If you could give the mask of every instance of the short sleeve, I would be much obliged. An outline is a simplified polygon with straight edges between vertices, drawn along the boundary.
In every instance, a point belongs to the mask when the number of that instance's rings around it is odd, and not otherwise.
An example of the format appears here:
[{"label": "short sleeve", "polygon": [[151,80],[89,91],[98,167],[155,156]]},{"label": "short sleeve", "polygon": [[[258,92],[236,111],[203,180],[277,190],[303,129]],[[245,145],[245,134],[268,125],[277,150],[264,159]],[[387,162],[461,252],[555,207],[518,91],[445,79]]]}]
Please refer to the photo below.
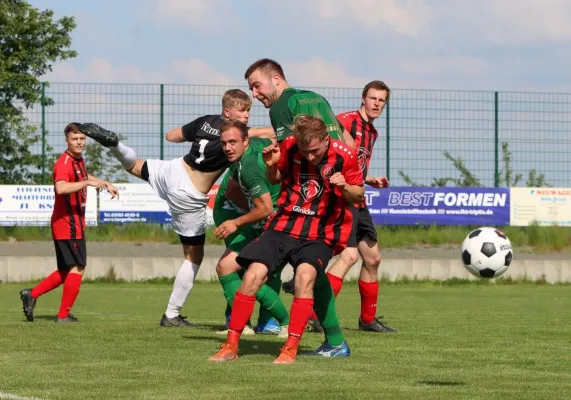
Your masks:
[{"label": "short sleeve", "polygon": [[345,160],[343,169],[342,173],[344,177],[346,182],[351,185],[356,185],[361,186],[364,184],[362,172],[358,164],[358,159],[354,151],[352,149],[344,156]]},{"label": "short sleeve", "polygon": [[71,182],[73,179],[73,175],[72,164],[71,159],[68,163],[64,163],[62,158],[56,162],[53,171],[54,179],[54,183],[61,181]]},{"label": "short sleeve", "polygon": [[205,119],[206,117],[203,116],[196,119],[191,122],[186,124],[182,126],[182,133],[185,140],[189,142],[193,142],[195,137],[195,135],[202,123]]}]

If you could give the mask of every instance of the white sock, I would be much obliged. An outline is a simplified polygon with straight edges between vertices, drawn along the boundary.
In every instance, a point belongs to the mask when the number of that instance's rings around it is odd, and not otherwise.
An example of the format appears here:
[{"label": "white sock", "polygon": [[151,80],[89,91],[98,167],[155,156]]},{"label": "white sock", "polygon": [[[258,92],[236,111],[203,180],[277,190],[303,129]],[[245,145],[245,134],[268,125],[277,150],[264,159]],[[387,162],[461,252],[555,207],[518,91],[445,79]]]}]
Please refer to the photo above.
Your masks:
[{"label": "white sock", "polygon": [[119,160],[123,167],[127,170],[131,169],[135,164],[137,159],[137,155],[135,150],[119,142],[117,147],[109,147],[112,154]]},{"label": "white sock", "polygon": [[194,264],[187,260],[185,260],[182,264],[177,274],[167,308],[166,313],[165,312],[167,318],[175,318],[180,314],[179,311],[183,306],[193,286],[197,274],[200,267],[200,265]]}]

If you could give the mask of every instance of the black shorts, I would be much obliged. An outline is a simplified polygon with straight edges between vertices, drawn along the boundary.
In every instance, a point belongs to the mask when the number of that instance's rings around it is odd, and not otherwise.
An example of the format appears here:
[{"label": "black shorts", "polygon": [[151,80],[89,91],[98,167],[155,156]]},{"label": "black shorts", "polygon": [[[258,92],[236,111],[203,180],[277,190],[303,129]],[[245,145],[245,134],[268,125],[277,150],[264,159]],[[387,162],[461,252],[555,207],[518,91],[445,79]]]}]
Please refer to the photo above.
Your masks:
[{"label": "black shorts", "polygon": [[265,230],[261,236],[248,244],[239,254],[236,260],[242,268],[248,268],[253,262],[259,262],[265,265],[268,269],[268,275],[273,275],[280,272],[289,263],[295,270],[301,263],[307,263],[315,267],[318,272],[323,271],[327,268],[329,262],[333,255],[333,247],[320,240],[306,240],[296,239],[285,233],[272,230]]},{"label": "black shorts", "polygon": [[356,247],[358,243],[368,237],[374,242],[377,242],[377,233],[371,216],[367,207],[356,209],[358,208],[351,208],[353,216],[353,222],[351,234],[348,240],[347,247]]},{"label": "black shorts", "polygon": [[204,245],[205,243],[205,234],[204,234],[197,236],[189,237],[178,234],[181,244],[186,245],[196,246],[199,245]]},{"label": "black shorts", "polygon": [[68,270],[74,266],[78,266],[85,267],[87,255],[86,252],[86,244],[85,239],[72,239],[68,240],[54,240],[54,243],[58,270]]}]

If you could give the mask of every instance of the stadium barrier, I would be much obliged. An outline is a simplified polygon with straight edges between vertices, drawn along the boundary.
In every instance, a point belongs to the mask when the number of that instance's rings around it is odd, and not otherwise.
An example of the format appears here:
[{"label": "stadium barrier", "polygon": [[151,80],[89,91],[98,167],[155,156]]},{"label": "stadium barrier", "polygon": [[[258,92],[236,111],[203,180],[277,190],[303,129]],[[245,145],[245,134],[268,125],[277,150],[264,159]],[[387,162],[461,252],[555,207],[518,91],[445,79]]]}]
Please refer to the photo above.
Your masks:
[{"label": "stadium barrier", "polygon": [[[571,188],[494,188],[428,187],[393,187],[386,189],[367,188],[365,195],[367,204],[376,225],[457,225],[528,226],[535,223],[541,226],[571,226]],[[149,223],[170,224],[171,218],[166,202],[159,198],[148,184],[117,184],[121,198],[113,200],[108,192],[98,192],[92,187],[88,187],[86,207],[86,225],[91,226],[108,223]],[[0,226],[49,226],[55,196],[53,185],[0,185]],[[209,193],[210,199],[207,210],[209,224],[213,224],[212,211],[218,184]]]}]

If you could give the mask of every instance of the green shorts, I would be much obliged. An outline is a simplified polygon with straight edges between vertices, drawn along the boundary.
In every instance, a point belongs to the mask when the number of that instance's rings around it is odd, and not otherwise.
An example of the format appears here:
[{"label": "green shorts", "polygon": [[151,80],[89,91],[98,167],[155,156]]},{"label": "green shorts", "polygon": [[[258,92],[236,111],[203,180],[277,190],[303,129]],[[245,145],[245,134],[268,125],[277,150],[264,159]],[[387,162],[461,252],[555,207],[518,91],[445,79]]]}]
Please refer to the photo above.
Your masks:
[{"label": "green shorts", "polygon": [[[249,243],[261,235],[262,232],[250,225],[246,225],[237,229],[234,233],[230,235],[224,240],[226,247],[237,253],[238,253]],[[237,218],[245,214],[232,209],[228,207],[224,207],[219,204],[215,204],[213,211],[213,217],[216,227],[220,226],[225,221]]]}]

